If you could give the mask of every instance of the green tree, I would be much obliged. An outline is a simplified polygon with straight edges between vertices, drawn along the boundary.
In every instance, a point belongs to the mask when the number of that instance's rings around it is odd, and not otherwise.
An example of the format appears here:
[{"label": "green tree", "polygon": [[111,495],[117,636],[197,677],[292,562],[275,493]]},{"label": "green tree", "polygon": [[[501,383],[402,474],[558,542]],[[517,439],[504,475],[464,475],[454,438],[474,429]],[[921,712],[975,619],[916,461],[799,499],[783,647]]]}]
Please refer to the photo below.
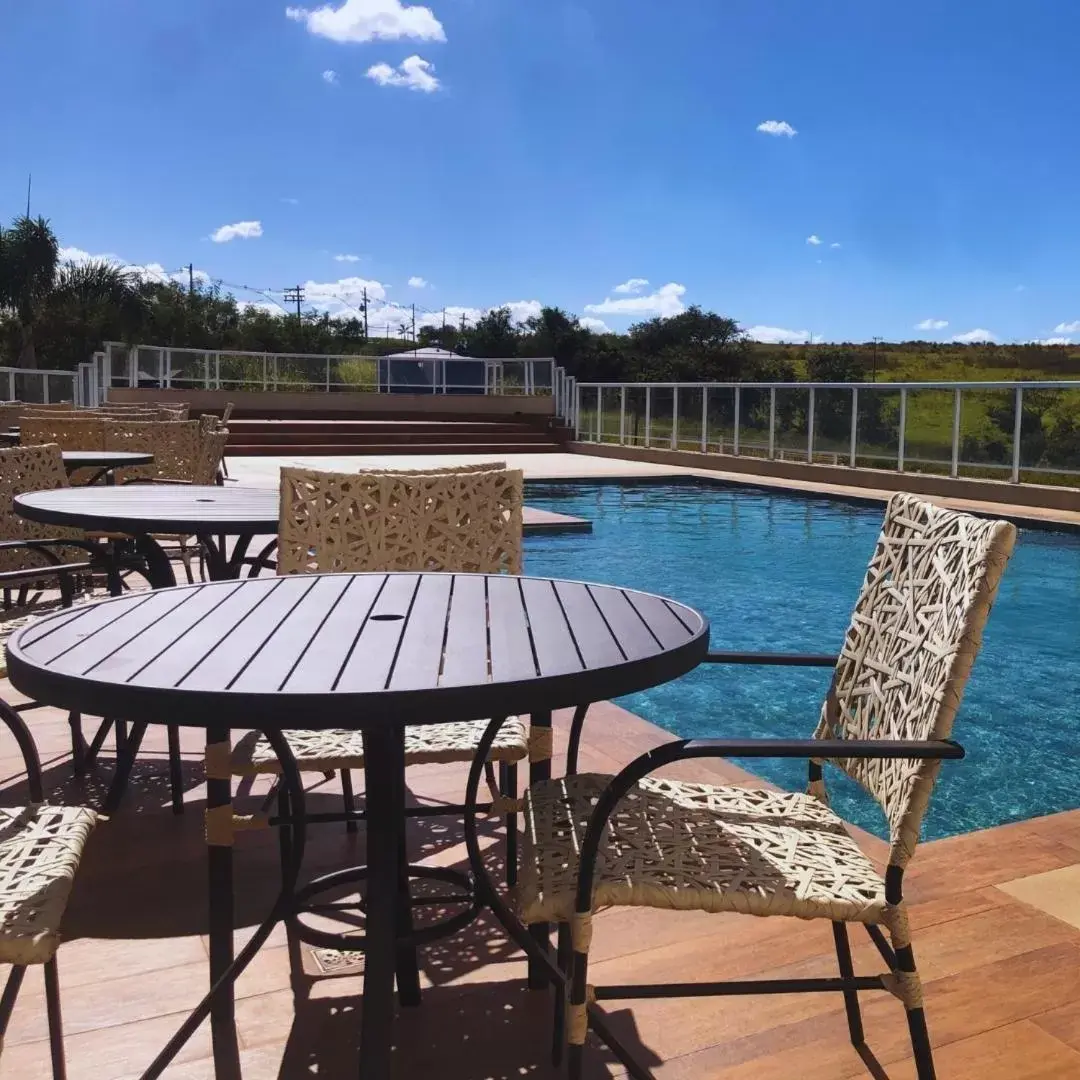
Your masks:
[{"label": "green tree", "polygon": [[59,248],[57,239],[47,220],[41,217],[34,219],[24,216],[15,218],[8,230],[0,230],[0,311],[8,315],[18,339],[17,367],[36,368],[35,329],[42,307],[56,281]]},{"label": "green tree", "polygon": [[518,355],[519,332],[512,320],[510,309],[506,306],[489,311],[477,321],[473,327],[468,329],[465,335],[465,348],[468,355],[480,358],[509,358]]}]

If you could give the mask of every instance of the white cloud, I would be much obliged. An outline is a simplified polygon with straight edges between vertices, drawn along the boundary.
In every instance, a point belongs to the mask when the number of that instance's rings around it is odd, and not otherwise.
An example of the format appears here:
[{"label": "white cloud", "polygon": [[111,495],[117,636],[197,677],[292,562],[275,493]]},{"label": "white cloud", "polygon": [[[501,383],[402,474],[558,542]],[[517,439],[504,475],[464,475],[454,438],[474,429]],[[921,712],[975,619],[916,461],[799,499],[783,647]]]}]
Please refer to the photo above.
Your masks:
[{"label": "white cloud", "polygon": [[1069,322],[1064,322],[1060,323],[1054,327],[1054,333],[1059,334],[1068,334],[1080,332],[1080,320],[1076,320]]},{"label": "white cloud", "polygon": [[409,287],[420,289],[426,288],[429,284],[423,277],[417,276],[413,276],[409,278],[407,283]]},{"label": "white cloud", "polygon": [[285,13],[288,18],[304,24],[311,33],[341,43],[359,43],[380,39],[387,40],[410,39],[436,41],[446,41],[444,29],[429,7],[404,4],[399,0],[345,0],[338,7],[326,4],[313,10],[299,7],[287,7]]},{"label": "white cloud", "polygon": [[238,238],[247,239],[261,237],[263,233],[261,222],[257,221],[243,221],[228,225],[221,226],[211,234],[210,239],[217,243],[226,243]]},{"label": "white cloud", "polygon": [[334,85],[339,82],[337,72],[331,69],[329,69],[322,72],[322,80],[328,84]]},{"label": "white cloud", "polygon": [[811,234],[806,240],[806,244],[813,246],[819,246],[822,242],[820,238],[815,234]]},{"label": "white cloud", "polygon": [[1070,337],[1058,336],[1060,337],[1051,337],[1043,339],[1034,339],[1028,344],[1033,344],[1047,346],[1067,346],[1072,344]]},{"label": "white cloud", "polygon": [[520,301],[510,301],[499,306],[509,308],[512,321],[516,323],[523,323],[529,318],[539,316],[543,306],[538,300],[522,300]]},{"label": "white cloud", "polygon": [[967,332],[953,336],[951,340],[957,343],[973,344],[976,343],[998,343],[998,337],[989,331],[981,328],[977,328]]},{"label": "white cloud", "polygon": [[757,125],[756,131],[777,137],[786,137],[790,138],[797,135],[797,131],[792,125],[785,121],[767,120]]},{"label": "white cloud", "polygon": [[604,321],[595,317],[585,316],[581,316],[578,321],[580,326],[594,333],[600,334],[612,332]]},{"label": "white cloud", "polygon": [[642,278],[631,278],[626,281],[614,287],[613,292],[620,294],[639,294],[645,286],[649,284],[649,280]]},{"label": "white cloud", "polygon": [[418,56],[414,55],[405,59],[396,70],[386,63],[375,64],[367,70],[366,75],[381,86],[405,87],[411,90],[427,93],[433,92],[440,87],[439,80],[433,75],[434,65]]},{"label": "white cloud", "polygon": [[605,298],[602,303],[585,305],[585,312],[595,315],[647,315],[665,317],[670,317],[679,314],[686,308],[681,298],[686,293],[686,286],[672,282],[662,286],[651,294],[620,299]]},{"label": "white cloud", "polygon": [[[810,331],[804,330],[794,330],[783,328],[760,325],[756,325],[746,329],[745,333],[750,339],[761,343],[772,344],[803,344],[811,341]],[[815,335],[812,342],[818,342],[823,339]]]},{"label": "white cloud", "polygon": [[926,331],[935,331],[943,329],[949,325],[947,320],[941,319],[928,318],[915,325],[915,329]]},{"label": "white cloud", "polygon": [[1013,291],[1018,293],[1025,292],[1027,287],[1022,284],[1018,284],[1020,285],[1015,286]]},{"label": "white cloud", "polygon": [[840,249],[842,245],[838,242],[833,242],[829,245],[831,249]]},{"label": "white cloud", "polygon": [[360,256],[353,254],[337,254],[333,256],[335,261],[346,263],[355,263],[360,261]]},{"label": "white cloud", "polygon": [[299,204],[299,199],[292,197],[281,197],[279,201],[286,204],[294,206]]}]

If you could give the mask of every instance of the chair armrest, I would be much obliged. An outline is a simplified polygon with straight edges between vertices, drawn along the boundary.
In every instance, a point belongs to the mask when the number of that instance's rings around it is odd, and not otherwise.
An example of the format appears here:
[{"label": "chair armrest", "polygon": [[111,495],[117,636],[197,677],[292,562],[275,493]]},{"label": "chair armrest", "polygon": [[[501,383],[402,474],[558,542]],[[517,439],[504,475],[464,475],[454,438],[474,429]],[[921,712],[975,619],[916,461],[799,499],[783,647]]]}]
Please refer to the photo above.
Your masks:
[{"label": "chair armrest", "polygon": [[101,552],[101,545],[87,539],[77,538],[36,538],[32,539],[0,540],[0,551],[7,550],[16,550],[22,548],[34,551],[51,560],[54,566],[75,565],[62,563],[57,555],[47,549],[54,546],[76,548],[87,551],[91,554],[97,554]]},{"label": "chair armrest", "polygon": [[829,759],[836,758],[958,760],[966,756],[963,746],[951,740],[889,740],[805,739],[799,740],[753,739],[744,740],[702,739],[666,744],[658,748],[657,752],[671,749],[670,760],[704,757],[734,757]]},{"label": "chair armrest", "polygon": [[719,651],[709,651],[703,659],[703,663],[721,664],[806,667],[834,667],[837,661],[835,655],[741,652]]},{"label": "chair armrest", "polygon": [[152,485],[171,485],[192,486],[192,482],[187,480],[172,478],[159,478],[132,478],[124,480],[121,486],[126,486],[135,484]]},{"label": "chair armrest", "polygon": [[44,801],[43,780],[40,760],[35,743],[26,724],[16,711],[4,701],[0,699],[0,720],[12,733],[21,751],[27,776],[27,784],[30,803],[40,803]]},{"label": "chair armrest", "polygon": [[95,569],[94,565],[88,562],[54,564],[46,566],[0,572],[0,586],[7,582],[21,582],[52,579],[58,575],[76,572],[87,573]]}]

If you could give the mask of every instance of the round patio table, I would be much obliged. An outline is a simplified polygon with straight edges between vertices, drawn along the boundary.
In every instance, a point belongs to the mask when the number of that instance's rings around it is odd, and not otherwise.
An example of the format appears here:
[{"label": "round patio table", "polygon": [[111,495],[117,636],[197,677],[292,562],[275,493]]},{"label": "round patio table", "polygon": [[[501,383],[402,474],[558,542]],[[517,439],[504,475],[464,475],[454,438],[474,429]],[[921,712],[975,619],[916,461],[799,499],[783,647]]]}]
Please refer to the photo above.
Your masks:
[{"label": "round patio table", "polygon": [[[395,573],[307,575],[216,582],[121,596],[43,618],[12,636],[8,645],[8,677],[16,688],[40,702],[88,712],[206,728],[208,749],[207,806],[212,990],[143,1076],[156,1078],[209,1013],[218,1080],[239,1076],[231,984],[281,918],[298,912],[296,887],[303,850],[303,788],[283,731],[305,728],[352,728],[364,731],[366,826],[365,971],[359,1073],[362,1080],[384,1080],[390,1070],[395,972],[403,1005],[416,1003],[419,993],[404,842],[406,725],[530,714],[533,731],[550,727],[552,709],[582,705],[658,685],[692,670],[707,653],[707,620],[693,609],[657,596],[616,587],[550,579],[489,575]],[[237,956],[233,957],[232,836],[220,823],[232,820],[229,751],[230,729],[260,728],[278,752],[291,805],[292,850],[273,911]],[[550,760],[531,763],[531,782],[550,777]]]},{"label": "round patio table", "polygon": [[[208,572],[212,580],[234,579],[241,573],[252,537],[278,533],[279,492],[276,488],[166,484],[118,485],[104,489],[100,486],[48,490],[19,495],[12,502],[18,515],[38,523],[78,527],[90,532],[123,533],[133,536],[147,564],[148,579],[155,588],[176,585],[171,564],[154,535],[196,535],[205,552]],[[237,537],[230,553],[224,541],[227,536]]]},{"label": "round patio table", "polygon": [[154,454],[124,451],[66,450],[62,452],[63,465],[69,473],[80,468],[99,468],[98,472],[87,483],[93,485],[103,480],[105,484],[111,486],[114,482],[114,473],[117,468],[153,464]]}]

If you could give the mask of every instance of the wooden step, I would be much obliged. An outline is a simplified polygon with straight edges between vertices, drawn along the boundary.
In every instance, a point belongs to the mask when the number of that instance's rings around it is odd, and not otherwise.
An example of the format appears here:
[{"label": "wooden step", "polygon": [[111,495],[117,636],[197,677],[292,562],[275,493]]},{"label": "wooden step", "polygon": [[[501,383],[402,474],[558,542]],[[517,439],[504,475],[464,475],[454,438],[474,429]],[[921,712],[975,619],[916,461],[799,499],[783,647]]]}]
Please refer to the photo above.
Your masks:
[{"label": "wooden step", "polygon": [[562,452],[563,446],[558,441],[524,442],[508,440],[498,442],[480,443],[464,441],[447,443],[424,443],[410,442],[394,443],[378,442],[328,443],[315,440],[307,443],[275,444],[243,442],[229,443],[226,456],[376,456],[420,454],[427,455],[456,454],[476,454],[496,457],[511,454]]}]

